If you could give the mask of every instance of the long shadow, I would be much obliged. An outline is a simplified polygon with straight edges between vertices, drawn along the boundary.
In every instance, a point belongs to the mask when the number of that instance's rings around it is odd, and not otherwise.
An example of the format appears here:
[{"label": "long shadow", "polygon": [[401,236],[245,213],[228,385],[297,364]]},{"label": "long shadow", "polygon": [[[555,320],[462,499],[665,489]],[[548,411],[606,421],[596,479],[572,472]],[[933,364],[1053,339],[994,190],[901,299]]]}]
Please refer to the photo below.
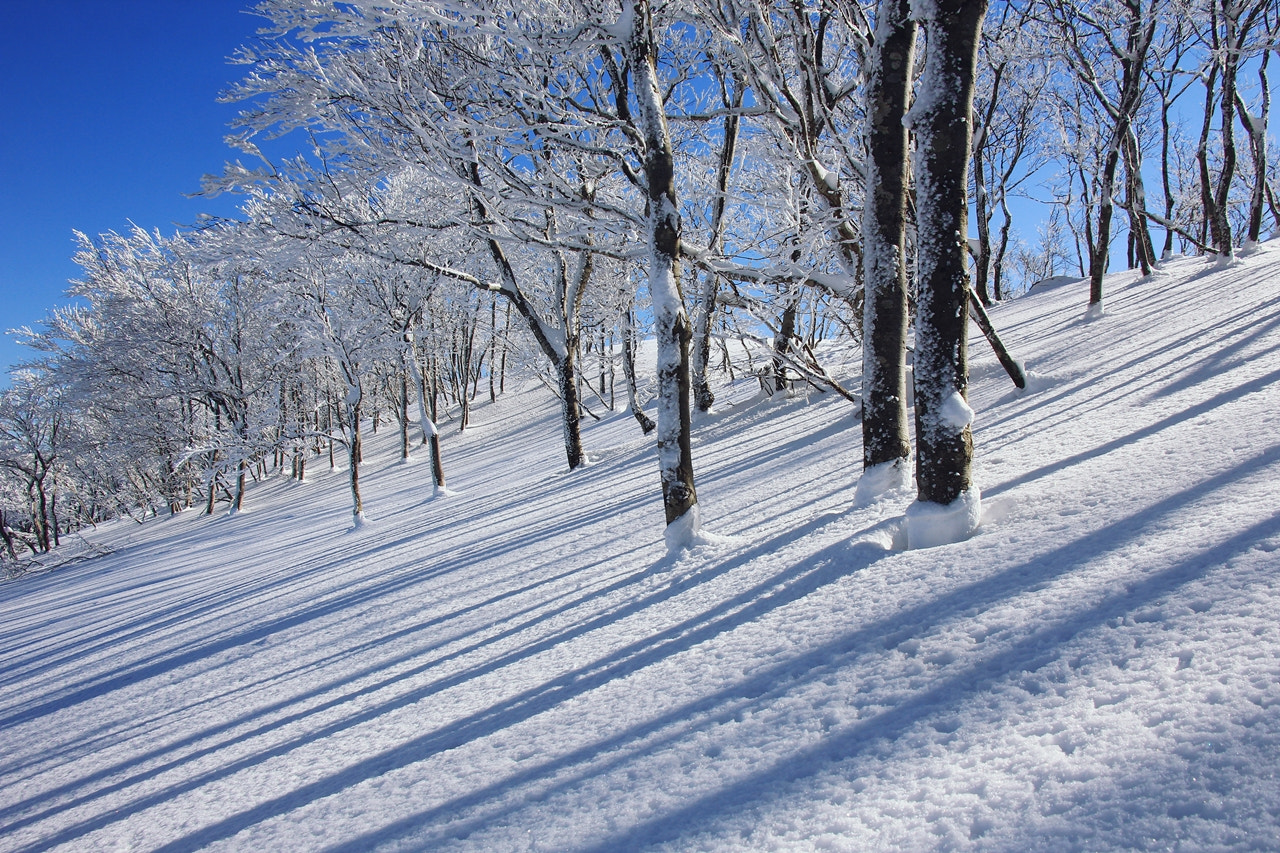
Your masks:
[{"label": "long shadow", "polygon": [[1221,392],[1208,399],[1185,410],[1181,410],[1147,426],[1090,449],[1036,468],[1005,482],[984,490],[984,496],[991,497],[1089,460],[1100,457],[1160,432],[1172,426],[1191,420],[1248,394],[1257,392],[1280,380],[1280,368],[1270,373]]},{"label": "long shadow", "polygon": [[[1191,370],[1197,375],[1215,371],[1213,364],[1217,359],[1218,348],[1211,349],[1205,338],[1206,330],[1195,330],[1174,341],[1167,343],[1156,351],[1144,349],[1126,363],[1105,365],[1106,373],[1115,374],[1139,367],[1151,361],[1162,353],[1173,353],[1170,357],[1158,363],[1144,368],[1144,374],[1149,376],[1158,371],[1176,367],[1178,371]],[[1062,421],[1068,417],[1054,411],[1051,404],[1067,397],[1077,398],[1077,408],[1095,400],[1107,398],[1112,402],[1142,391],[1142,387],[1120,388],[1108,388],[1087,397],[1080,394],[1081,389],[1095,382],[1093,375],[1086,375],[1066,385],[1051,396],[1036,396],[1037,407],[1044,412],[1044,416],[1034,422],[1022,424],[1019,435],[1036,426],[1042,428],[1056,417]],[[1254,324],[1247,327],[1247,336],[1242,340],[1222,347],[1221,351],[1245,346],[1280,323],[1280,311],[1263,319],[1266,327],[1259,329]],[[1186,351],[1195,344],[1197,352],[1209,351],[1199,362],[1203,367],[1187,366]],[[991,432],[1024,412],[1016,412],[983,424],[984,430]],[[1217,323],[1209,329],[1227,326],[1252,313],[1252,307]],[[1183,384],[1194,384],[1194,380],[1183,379],[1174,384],[1179,387]],[[1216,340],[1224,340],[1234,336],[1233,331]]]},{"label": "long shadow", "polygon": [[[1137,517],[1121,519],[1091,535],[1084,543],[1072,542],[997,575],[957,589],[937,599],[911,607],[890,619],[873,623],[802,655],[766,669],[752,677],[610,737],[404,819],[332,850],[352,853],[411,835],[436,818],[451,817],[450,834],[463,835],[481,829],[489,818],[479,817],[458,824],[458,812],[500,799],[515,788],[647,738],[668,727],[685,724],[684,733],[733,719],[744,711],[744,702],[759,703],[792,689],[800,680],[814,682],[835,668],[852,665],[860,649],[891,646],[934,625],[947,622],[957,613],[988,607],[1005,597],[1037,585],[1063,566],[1085,563],[1121,546],[1163,516],[1239,479],[1242,472],[1280,460],[1280,448],[1157,504]],[[1118,602],[1129,601],[1128,610],[1158,593],[1197,577],[1209,568],[1280,531],[1280,515],[1258,524],[1201,554],[1141,582],[1093,608],[1093,617],[1077,619],[1078,627],[1049,626],[1017,644],[1013,658],[1019,668],[1033,668],[1036,649],[1046,658],[1053,642],[1063,642],[1089,625],[1110,619]],[[904,730],[951,692],[977,692],[982,667],[977,665],[906,704],[907,721],[898,721],[903,705],[887,711],[878,717],[891,731],[843,735],[843,742],[869,741]],[[655,818],[647,829],[631,831],[593,849],[599,851],[634,849],[639,841],[660,841],[667,837],[644,838],[649,829],[680,826],[680,820],[699,816],[702,809],[714,808],[719,796],[710,796],[676,813]],[[796,775],[831,749],[830,745],[807,750],[760,775],[760,779],[775,779],[775,774],[788,770]],[[605,768],[597,762],[574,778],[539,793],[539,801]],[[988,683],[1014,668],[987,661]],[[744,781],[733,786],[733,793],[751,794],[762,784]],[[725,796],[722,804],[739,807],[737,796]],[[622,755],[607,763],[610,767],[630,759]],[[497,805],[491,818],[504,816]],[[863,731],[873,723],[861,723],[856,731]]]},{"label": "long shadow", "polygon": [[[453,645],[469,636],[483,634],[484,626],[405,652],[390,659],[381,659],[343,677],[313,687],[305,694],[288,696],[266,706],[254,708],[235,717],[119,762],[0,809],[0,820],[44,802],[65,796],[149,762],[258,721],[256,726],[123,777],[117,778],[108,786],[98,788],[8,823],[7,828],[16,830],[119,791],[226,748],[259,737],[379,691],[403,679],[410,678],[535,627],[539,623],[572,610],[597,597],[606,597],[648,576],[644,570],[623,577],[600,589],[582,591],[578,597],[466,645],[402,671],[396,667]],[[479,604],[459,611],[449,612],[363,644],[368,650],[399,637],[408,636],[460,617],[464,611],[479,609]],[[269,721],[260,722],[266,717],[394,668],[394,674]],[[532,584],[521,590],[494,596],[482,606],[498,603],[519,592],[536,589],[553,578]],[[511,615],[525,615],[543,608],[545,601]],[[564,573],[560,578],[591,569],[589,565]],[[341,726],[352,724],[344,720]]]},{"label": "long shadow", "polygon": [[[1280,532],[1280,515],[1257,523],[1213,547],[1177,563],[1061,621],[1041,627],[1006,650],[981,659],[909,699],[793,753],[748,776],[671,811],[637,825],[592,846],[581,848],[579,853],[612,853],[682,838],[761,801],[777,797],[777,785],[816,775],[825,767],[856,758],[878,741],[897,738],[941,708],[953,708],[963,697],[977,695],[1014,673],[1037,670],[1053,660],[1053,648],[1061,647],[1081,633],[1096,628],[1175,591],[1179,587],[1205,576],[1210,570]],[[361,839],[361,843],[384,840],[380,835]]]},{"label": "long shadow", "polygon": [[[476,549],[454,553],[449,564],[424,572],[415,559],[398,569],[380,572],[377,580],[336,594],[289,615],[219,639],[183,648],[177,655],[166,649],[135,661],[122,670],[85,679],[45,701],[28,704],[0,719],[0,731],[38,718],[114,690],[121,689],[197,661],[242,646],[250,645],[274,633],[295,627],[345,609],[400,592],[412,586],[524,548],[533,541],[555,537],[563,524],[578,525],[606,520],[610,515],[639,505],[643,500],[636,496],[624,505],[595,506],[566,520],[562,515],[556,525],[547,524],[540,532],[530,532],[518,541],[487,542]],[[117,643],[172,625],[190,622],[204,615],[234,610],[234,602],[245,599],[254,600],[273,593],[278,596],[285,589],[304,586],[310,577],[325,574],[344,561],[342,546],[333,546],[328,556],[309,568],[290,573],[268,584],[245,582],[237,595],[221,590],[204,603],[172,611],[162,619],[146,621],[113,638]],[[393,550],[419,538],[415,531],[381,545],[379,550]],[[404,571],[396,578],[395,571]]]},{"label": "long shadow", "polygon": [[[513,726],[610,681],[631,674],[805,596],[886,552],[865,544],[843,556],[859,558],[839,561],[830,548],[791,574],[781,590],[775,578],[707,612],[385,752],[196,831],[165,846],[164,851],[192,850],[232,836],[245,828],[376,777]],[[695,714],[707,714],[737,696],[755,700],[778,689],[779,679],[795,685],[797,672],[808,672],[810,680],[833,666],[846,666],[858,657],[860,647],[883,647],[885,639],[937,625],[971,608],[983,608],[1042,583],[1046,578],[1121,547],[1167,515],[1280,459],[1280,446],[1153,505],[1136,516],[1116,520],[1081,541],[1074,541],[1029,561],[908,608],[893,617],[863,626],[843,637],[581,751],[571,753],[515,779],[502,780],[457,800],[420,813],[360,840],[363,848],[410,833],[434,817],[498,797],[516,785],[552,772],[677,723],[689,724]],[[870,731],[893,734],[923,716],[950,693],[971,691],[976,681],[986,683],[1017,667],[1029,666],[1050,647],[1116,612],[1195,577],[1232,554],[1280,530],[1280,516],[1254,526],[1199,556],[1155,575],[1067,623],[1042,629],[1017,644],[1005,663],[986,660],[876,720],[862,724],[826,744],[820,754],[842,750],[853,756]],[[243,761],[168,792],[139,800],[113,813],[66,829],[51,841],[56,844],[128,816],[167,798],[281,753],[279,748],[247,762]],[[741,782],[700,802],[705,810],[729,805],[754,792],[760,782]],[[645,823],[598,849],[625,849],[662,831],[660,826]],[[819,753],[808,749],[779,763],[770,774],[801,775]],[[663,820],[693,819],[697,812],[691,807]],[[312,735],[283,749],[287,751],[319,735]],[[745,553],[733,562],[752,559]]]},{"label": "long shadow", "polygon": [[[562,595],[566,601],[549,610],[545,609],[557,599],[543,599],[462,633],[369,665],[314,687],[305,694],[288,696],[264,707],[258,707],[161,747],[130,756],[129,760],[110,765],[0,810],[0,819],[113,776],[144,763],[219,735],[369,676],[457,643],[469,636],[482,635],[503,623],[542,611],[536,618],[527,618],[496,636],[489,636],[445,658],[434,659],[408,673],[397,672],[396,679],[419,672],[571,610],[598,596],[607,596],[648,575],[641,570],[603,587],[576,591],[578,598]],[[580,565],[559,573],[401,628],[283,672],[274,672],[267,681],[281,681],[293,673],[322,670],[327,665],[346,658],[358,657],[384,646],[535,591],[544,586],[605,564],[607,557],[595,564]],[[23,819],[12,828],[30,824],[57,811],[64,811],[213,752],[240,740],[252,738],[386,686],[380,683],[344,695],[258,727],[231,740],[219,741],[114,783],[110,788],[93,790],[49,810]],[[143,722],[149,723],[193,709],[192,705]],[[93,747],[87,735],[76,739],[79,750]],[[255,685],[240,685],[226,694],[241,693]],[[23,766],[12,766],[8,772],[19,772]],[[202,702],[220,697],[206,697]]]},{"label": "long shadow", "polygon": [[[423,736],[396,750],[361,761],[335,778],[324,779],[258,807],[255,820],[266,819],[272,803],[294,808],[300,791],[328,791],[314,796],[327,796],[361,781],[516,724],[611,680],[623,676],[803,596],[853,570],[848,565],[798,566],[772,576],[701,614],[655,634],[641,638],[597,660]],[[329,725],[179,783],[115,809],[109,814],[86,819],[66,828],[40,845],[63,843],[184,793],[416,702],[424,698],[508,666],[668,600],[716,575],[723,574],[775,548],[768,540],[716,568],[680,580],[644,598],[630,602],[468,670],[456,673]],[[201,832],[191,849],[214,842],[232,825],[225,821]],[[815,519],[800,528],[779,535],[779,541],[787,541],[835,520],[835,516]],[[864,546],[868,560],[887,553],[877,546]],[[238,823],[227,835],[240,831]]]}]

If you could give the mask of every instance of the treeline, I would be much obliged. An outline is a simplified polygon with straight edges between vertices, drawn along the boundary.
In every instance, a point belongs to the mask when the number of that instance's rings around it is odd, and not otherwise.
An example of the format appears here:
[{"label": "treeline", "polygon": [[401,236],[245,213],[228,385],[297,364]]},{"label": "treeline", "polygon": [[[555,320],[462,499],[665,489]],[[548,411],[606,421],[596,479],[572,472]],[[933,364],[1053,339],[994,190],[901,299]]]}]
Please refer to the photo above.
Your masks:
[{"label": "treeline", "polygon": [[[907,471],[905,324],[916,322],[917,360],[940,352],[917,396],[917,435],[947,449],[942,460],[920,447],[919,474],[952,484],[919,483],[921,500],[947,506],[970,488],[964,310],[1054,274],[1090,275],[1095,305],[1118,244],[1129,266],[1149,270],[1175,250],[1231,255],[1278,221],[1269,144],[1269,65],[1279,17],[1274,0],[949,3],[723,0],[444,3],[425,0],[325,3],[266,0],[262,36],[236,55],[246,74],[225,98],[243,105],[232,139],[248,159],[206,179],[206,191],[244,194],[243,221],[210,222],[170,237],[143,231],[80,238],[74,307],[57,310],[27,339],[36,352],[0,402],[0,524],[8,557],[52,547],[62,532],[114,515],[242,505],[246,481],[281,470],[300,478],[314,458],[344,456],[358,520],[362,424],[397,423],[405,455],[419,439],[431,446],[434,487],[446,488],[437,437],[443,412],[465,425],[472,399],[501,394],[510,364],[536,364],[560,400],[567,465],[583,464],[580,418],[624,398],[644,430],[654,429],[666,517],[680,538],[697,530],[690,412],[714,405],[710,375],[730,339],[765,341],[769,389],[795,378],[857,398],[866,412],[864,466]],[[865,345],[863,389],[842,389],[820,362],[816,342],[840,334]],[[643,408],[633,366],[638,329],[658,342],[651,416]],[[1012,204],[1023,195],[1046,205],[1039,232],[1018,234]],[[935,313],[962,318],[943,330]]]}]

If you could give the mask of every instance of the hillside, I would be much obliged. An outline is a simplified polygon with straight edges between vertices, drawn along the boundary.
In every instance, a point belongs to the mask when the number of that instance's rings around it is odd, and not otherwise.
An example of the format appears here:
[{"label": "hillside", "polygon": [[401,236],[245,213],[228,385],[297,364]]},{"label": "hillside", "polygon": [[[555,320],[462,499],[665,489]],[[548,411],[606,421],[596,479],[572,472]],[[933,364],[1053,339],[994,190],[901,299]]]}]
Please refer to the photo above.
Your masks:
[{"label": "hillside", "polygon": [[119,523],[84,533],[86,558],[0,587],[0,850],[497,850],[1280,849],[1280,246],[1273,244],[1227,268],[1183,258],[1146,281],[1129,272],[1109,278],[1105,315],[1086,320],[1087,282],[1059,282],[996,308],[992,317],[1032,375],[1029,390],[1016,393],[980,337],[971,340],[977,481],[984,494],[984,525],[968,542],[915,552],[895,549],[908,493],[856,508],[860,436],[853,406],[832,394],[758,400],[747,386],[722,390],[720,410],[697,425],[695,452],[702,516],[715,541],[671,557],[663,546],[655,453],[625,412],[585,429],[592,465],[566,473],[554,401],[537,385],[478,408],[466,433],[449,430],[444,445],[452,497],[432,498],[427,464],[401,465],[386,431],[371,442],[363,484],[370,524],[352,531],[345,475],[319,470],[305,485],[277,479],[254,488],[245,514]]}]

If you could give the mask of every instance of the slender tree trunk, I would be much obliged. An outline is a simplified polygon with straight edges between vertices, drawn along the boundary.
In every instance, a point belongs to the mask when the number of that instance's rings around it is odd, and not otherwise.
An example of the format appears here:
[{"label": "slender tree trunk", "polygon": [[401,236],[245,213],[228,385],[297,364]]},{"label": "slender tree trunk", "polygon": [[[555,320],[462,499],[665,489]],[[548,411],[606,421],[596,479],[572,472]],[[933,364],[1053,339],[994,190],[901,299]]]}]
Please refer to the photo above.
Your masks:
[{"label": "slender tree trunk", "polygon": [[363,520],[363,505],[359,487],[359,468],[362,461],[362,438],[360,424],[360,403],[356,404],[347,408],[348,432],[349,482],[353,501],[353,516],[358,524]]},{"label": "slender tree trunk", "polygon": [[[692,330],[683,304],[680,275],[680,220],[674,182],[674,158],[656,71],[657,52],[654,40],[649,0],[632,0],[624,49],[634,85],[639,129],[644,141],[643,168],[648,190],[646,209],[650,253],[649,286],[652,299],[658,351],[657,379],[659,404],[657,440],[665,516],[668,526],[694,512],[697,502],[692,461],[689,352]],[[696,532],[699,522],[695,513],[687,521],[690,532]]]},{"label": "slender tree trunk", "polygon": [[622,344],[624,378],[627,386],[629,408],[646,436],[655,429],[656,425],[644,412],[639,401],[635,365],[635,336],[632,318],[632,310],[629,306],[622,316],[623,327]]},{"label": "slender tree trunk", "polygon": [[924,22],[929,48],[921,86],[933,95],[913,123],[919,135],[917,198],[919,237],[919,294],[914,368],[917,451],[917,488],[919,501],[949,506],[972,487],[972,439],[967,402],[967,339],[969,288],[965,247],[969,132],[978,41],[986,3],[961,0],[938,0]]},{"label": "slender tree trunk", "polygon": [[554,365],[556,371],[561,401],[563,434],[567,459],[570,471],[583,465],[584,459],[581,437],[579,396],[578,391],[578,373],[576,359],[578,342],[576,336],[566,336],[566,349],[559,362]]},{"label": "slender tree trunk", "polygon": [[1007,252],[1012,220],[1012,215],[1007,203],[1007,198],[1002,194],[1001,201],[1001,207],[1003,215],[1003,220],[1000,230],[999,244],[994,254],[992,272],[993,299],[998,302],[1006,297],[1003,282],[1003,274],[1004,262]]},{"label": "slender tree trunk", "polygon": [[[1171,136],[1171,127],[1170,114],[1172,105],[1165,96],[1161,111],[1161,177],[1164,200],[1163,210],[1165,222],[1172,223],[1175,203],[1172,187],[1172,178],[1170,166]],[[1166,260],[1172,258],[1174,243],[1174,229],[1169,223],[1165,227],[1165,236],[1161,257]]]},{"label": "slender tree trunk", "polygon": [[[696,292],[693,322],[692,378],[694,402],[700,412],[710,411],[714,398],[707,376],[712,329],[717,305],[718,279],[713,273],[706,272],[701,275],[700,286]],[[744,89],[743,81],[735,73],[731,83],[732,91],[722,90],[724,106],[729,110],[725,120],[717,170],[716,196],[712,213],[710,251],[719,251],[722,243],[729,182],[733,166],[740,127],[741,115],[737,110],[742,104]]]},{"label": "slender tree trunk", "polygon": [[1254,245],[1260,240],[1267,181],[1267,161],[1266,136],[1269,119],[1270,96],[1267,69],[1270,52],[1266,51],[1263,55],[1258,72],[1261,95],[1260,114],[1256,117],[1252,116],[1242,102],[1237,104],[1237,111],[1248,136],[1254,175],[1254,180],[1251,195],[1247,229],[1247,240]]},{"label": "slender tree trunk", "polygon": [[907,205],[908,133],[903,123],[913,75],[916,23],[910,19],[909,0],[889,0],[880,4],[867,98],[869,104],[867,189],[862,225],[864,270],[862,428],[864,469],[891,462],[905,466],[910,455],[906,398],[906,344],[908,325],[908,300],[905,246]]},{"label": "slender tree trunk", "polygon": [[1142,176],[1142,163],[1141,152],[1131,124],[1125,136],[1123,150],[1126,175],[1126,187],[1130,233],[1134,243],[1135,258],[1144,276],[1149,275],[1157,261],[1145,214],[1146,206],[1145,187]]},{"label": "slender tree trunk", "polygon": [[[975,223],[978,235],[978,251],[974,261],[973,292],[984,306],[990,305],[992,300],[988,290],[988,284],[992,256],[990,226],[990,218],[991,214],[983,160],[984,147],[975,145],[973,152],[973,170],[975,189],[974,207]],[[985,127],[981,130],[985,135]]]},{"label": "slender tree trunk", "polygon": [[0,535],[3,539],[7,550],[11,559],[15,561],[18,559],[14,545],[13,538],[8,526],[5,521],[3,510],[0,508]]},{"label": "slender tree trunk", "polygon": [[792,295],[787,297],[778,331],[774,340],[773,372],[774,376],[773,393],[784,393],[788,385],[787,358],[790,352],[795,332],[798,296]]},{"label": "slender tree trunk", "polygon": [[410,456],[409,421],[409,382],[407,373],[403,369],[400,373],[400,400],[400,412],[401,454],[402,460],[408,460]]}]

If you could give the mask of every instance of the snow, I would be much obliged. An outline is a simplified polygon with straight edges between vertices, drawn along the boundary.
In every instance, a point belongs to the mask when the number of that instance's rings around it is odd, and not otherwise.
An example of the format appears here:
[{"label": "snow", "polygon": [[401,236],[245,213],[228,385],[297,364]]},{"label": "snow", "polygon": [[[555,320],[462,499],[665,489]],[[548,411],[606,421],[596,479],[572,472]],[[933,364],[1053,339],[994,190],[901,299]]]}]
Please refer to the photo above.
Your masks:
[{"label": "snow", "polygon": [[969,538],[977,529],[981,520],[981,497],[979,488],[971,487],[960,494],[956,500],[946,505],[920,500],[915,501],[907,509],[905,517],[906,546],[911,549],[930,548],[961,542]]},{"label": "snow", "polygon": [[696,426],[694,449],[702,517],[734,539],[667,552],[653,443],[624,411],[583,429],[593,466],[564,473],[557,402],[535,388],[476,406],[467,432],[440,423],[446,472],[461,494],[433,502],[427,468],[399,465],[396,430],[367,435],[361,489],[373,522],[353,531],[346,477],[316,464],[305,488],[281,478],[250,486],[246,514],[209,518],[196,513],[89,529],[42,569],[0,587],[0,850],[987,850],[1280,850],[1280,250],[1268,243],[1227,269],[1199,259],[1171,259],[1160,281],[1108,277],[1106,314],[1084,323],[1088,282],[1054,284],[991,311],[1009,347],[1033,369],[1030,388],[1018,393],[979,338],[970,351],[976,482],[982,488],[983,524],[968,540],[916,551],[895,548],[913,497],[909,489],[857,506],[858,424],[848,402],[833,395],[757,400],[747,383],[716,389],[724,409]]},{"label": "snow", "polygon": [[953,391],[943,400],[939,412],[939,418],[945,424],[958,432],[971,425],[974,419],[974,412],[960,392]]},{"label": "snow", "polygon": [[904,492],[913,485],[909,460],[891,460],[864,469],[858,480],[854,497],[854,506],[866,506],[882,498]]}]

